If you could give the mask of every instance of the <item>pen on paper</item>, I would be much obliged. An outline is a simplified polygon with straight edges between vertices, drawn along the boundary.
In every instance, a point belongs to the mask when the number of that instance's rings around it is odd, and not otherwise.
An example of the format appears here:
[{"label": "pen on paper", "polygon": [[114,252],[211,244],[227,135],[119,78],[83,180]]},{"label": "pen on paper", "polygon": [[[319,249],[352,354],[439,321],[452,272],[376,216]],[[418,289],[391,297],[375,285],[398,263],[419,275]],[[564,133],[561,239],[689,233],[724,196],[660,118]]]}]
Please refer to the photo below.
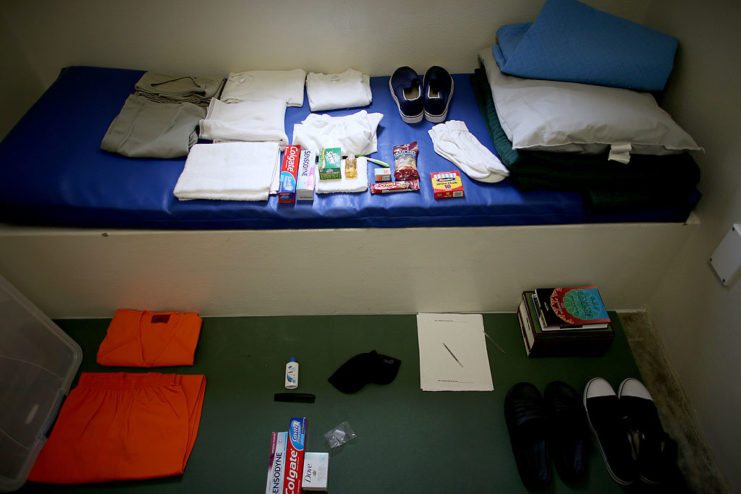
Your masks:
[{"label": "pen on paper", "polygon": [[497,349],[503,353],[506,353],[502,347],[491,337],[488,333],[484,332],[485,335],[487,339],[488,339],[494,344]]},{"label": "pen on paper", "polygon": [[464,367],[462,363],[460,361],[446,344],[444,342],[442,343],[445,348],[450,354],[455,361],[462,367]]}]

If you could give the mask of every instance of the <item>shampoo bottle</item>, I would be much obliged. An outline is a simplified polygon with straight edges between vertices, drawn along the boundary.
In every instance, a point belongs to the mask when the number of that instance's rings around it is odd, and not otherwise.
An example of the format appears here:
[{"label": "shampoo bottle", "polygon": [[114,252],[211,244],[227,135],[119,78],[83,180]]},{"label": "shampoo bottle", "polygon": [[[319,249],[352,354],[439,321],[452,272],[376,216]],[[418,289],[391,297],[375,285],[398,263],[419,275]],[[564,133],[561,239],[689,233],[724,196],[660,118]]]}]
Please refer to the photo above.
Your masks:
[{"label": "shampoo bottle", "polygon": [[286,365],[285,376],[285,382],[284,384],[286,389],[296,389],[298,386],[299,369],[299,365],[295,358],[290,358]]}]

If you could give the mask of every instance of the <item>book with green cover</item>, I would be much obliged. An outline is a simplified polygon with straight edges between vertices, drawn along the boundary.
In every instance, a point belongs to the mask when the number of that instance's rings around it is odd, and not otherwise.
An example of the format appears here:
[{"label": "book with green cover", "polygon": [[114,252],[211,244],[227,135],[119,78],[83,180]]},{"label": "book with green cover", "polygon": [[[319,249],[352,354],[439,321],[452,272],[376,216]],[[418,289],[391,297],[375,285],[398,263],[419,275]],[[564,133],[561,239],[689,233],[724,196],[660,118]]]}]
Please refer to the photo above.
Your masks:
[{"label": "book with green cover", "polygon": [[596,356],[604,354],[614,339],[614,332],[611,325],[603,328],[563,331],[543,331],[538,319],[533,297],[535,292],[523,292],[522,300],[518,309],[518,313],[526,354],[530,357],[588,356]]},{"label": "book with green cover", "polygon": [[595,285],[575,287],[543,288],[536,289],[534,297],[542,325],[545,330],[555,329],[586,328],[602,327],[610,323],[610,319],[598,289]]}]

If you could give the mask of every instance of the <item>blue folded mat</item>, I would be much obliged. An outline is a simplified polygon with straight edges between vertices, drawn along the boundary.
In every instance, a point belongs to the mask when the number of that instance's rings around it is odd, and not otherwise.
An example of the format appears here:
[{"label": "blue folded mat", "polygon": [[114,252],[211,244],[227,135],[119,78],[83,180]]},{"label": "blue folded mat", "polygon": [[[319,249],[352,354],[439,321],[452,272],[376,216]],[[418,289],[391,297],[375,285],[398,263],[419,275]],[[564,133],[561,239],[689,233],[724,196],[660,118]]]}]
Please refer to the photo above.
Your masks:
[{"label": "blue folded mat", "polygon": [[502,72],[512,75],[528,78],[585,83],[648,91],[662,91],[673,68],[673,62],[678,43],[675,38],[619,17],[600,11],[575,0],[548,0],[533,23],[512,24],[503,26],[497,31],[498,45],[493,46],[493,54]]}]

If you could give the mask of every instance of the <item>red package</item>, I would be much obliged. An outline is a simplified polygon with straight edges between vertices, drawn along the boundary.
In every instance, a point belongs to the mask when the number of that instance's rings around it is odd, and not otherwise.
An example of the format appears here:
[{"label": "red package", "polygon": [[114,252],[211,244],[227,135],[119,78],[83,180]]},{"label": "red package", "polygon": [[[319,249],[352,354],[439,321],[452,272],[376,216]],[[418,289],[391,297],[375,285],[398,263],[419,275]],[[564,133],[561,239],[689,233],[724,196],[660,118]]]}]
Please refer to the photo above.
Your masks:
[{"label": "red package", "polygon": [[417,140],[411,143],[393,147],[393,151],[395,163],[395,169],[394,174],[395,180],[403,181],[419,179],[419,175],[416,164],[417,160],[418,150]]}]

